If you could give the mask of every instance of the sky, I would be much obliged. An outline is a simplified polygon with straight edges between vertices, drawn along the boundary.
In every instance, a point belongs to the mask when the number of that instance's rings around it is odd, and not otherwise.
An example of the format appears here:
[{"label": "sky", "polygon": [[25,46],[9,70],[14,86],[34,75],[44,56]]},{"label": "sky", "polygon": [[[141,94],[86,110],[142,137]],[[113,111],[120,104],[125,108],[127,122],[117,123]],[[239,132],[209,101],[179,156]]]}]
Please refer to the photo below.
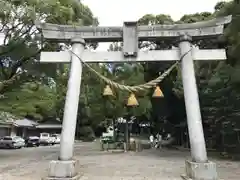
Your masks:
[{"label": "sky", "polygon": [[[178,20],[185,14],[192,14],[197,12],[201,12],[205,11],[212,12],[214,11],[214,7],[218,1],[222,0],[81,0],[82,3],[86,5],[91,9],[93,13],[98,19],[100,23],[100,26],[122,26],[124,21],[136,21],[144,15],[147,14],[167,14],[171,16],[174,20]],[[110,45],[107,43],[102,43],[98,49],[98,50],[102,50],[106,49]]]},{"label": "sky", "polygon": [[185,14],[189,14],[199,12],[207,11],[212,12],[214,11],[214,7],[219,0],[81,0],[81,2],[88,6],[93,12],[94,16],[98,17],[101,26],[121,26],[124,21],[136,21],[144,15],[147,14],[169,14],[174,20],[178,20]]}]

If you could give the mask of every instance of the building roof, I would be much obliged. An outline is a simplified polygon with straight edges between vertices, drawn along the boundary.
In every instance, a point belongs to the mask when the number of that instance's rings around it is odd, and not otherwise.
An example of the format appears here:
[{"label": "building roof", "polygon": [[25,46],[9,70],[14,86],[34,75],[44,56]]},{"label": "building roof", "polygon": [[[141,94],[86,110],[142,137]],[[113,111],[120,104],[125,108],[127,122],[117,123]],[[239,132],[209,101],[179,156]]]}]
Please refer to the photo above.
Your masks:
[{"label": "building roof", "polygon": [[12,123],[16,126],[23,127],[34,127],[39,124],[31,120],[24,118],[26,119],[22,119],[14,121],[14,123]]},{"label": "building roof", "polygon": [[36,126],[36,128],[43,129],[61,129],[62,127],[62,125],[60,124],[40,124]]},{"label": "building roof", "polygon": [[0,122],[1,126],[4,125],[9,126],[13,125],[14,126],[20,127],[24,127],[46,129],[50,128],[57,129],[61,129],[62,127],[61,121],[60,121],[56,119],[48,120],[40,122],[36,122],[32,120],[26,119],[28,118],[20,119],[16,117],[10,113],[6,112],[1,112],[0,110]]},{"label": "building roof", "polygon": [[62,122],[58,119],[48,118],[50,119],[46,119],[42,121],[39,121],[37,126],[36,127],[36,128],[41,129],[61,129],[62,127]]},{"label": "building roof", "polygon": [[62,124],[60,120],[54,119],[49,119],[42,121],[38,121],[38,124],[45,125],[50,125],[48,124],[52,125],[54,124],[57,125]]}]

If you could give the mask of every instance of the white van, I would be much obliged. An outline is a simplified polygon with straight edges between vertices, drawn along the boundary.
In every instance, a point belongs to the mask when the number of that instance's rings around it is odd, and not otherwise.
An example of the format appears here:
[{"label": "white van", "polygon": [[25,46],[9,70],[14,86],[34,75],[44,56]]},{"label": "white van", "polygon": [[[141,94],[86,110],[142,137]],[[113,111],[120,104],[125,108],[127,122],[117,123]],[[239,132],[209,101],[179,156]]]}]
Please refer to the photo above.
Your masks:
[{"label": "white van", "polygon": [[45,145],[54,145],[55,143],[55,138],[50,136],[50,134],[48,133],[40,133],[40,141],[39,139],[40,144]]}]

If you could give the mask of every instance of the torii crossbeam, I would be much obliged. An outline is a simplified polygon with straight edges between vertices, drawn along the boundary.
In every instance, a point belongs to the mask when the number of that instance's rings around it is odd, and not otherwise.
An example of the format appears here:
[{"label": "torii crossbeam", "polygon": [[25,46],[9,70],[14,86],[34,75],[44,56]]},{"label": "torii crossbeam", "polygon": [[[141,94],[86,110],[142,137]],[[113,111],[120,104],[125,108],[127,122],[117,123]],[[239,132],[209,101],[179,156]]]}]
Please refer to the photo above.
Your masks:
[{"label": "torii crossbeam", "polygon": [[[151,62],[164,61],[178,61],[179,59],[180,50],[179,49],[175,49],[173,50],[161,50],[145,51],[141,51],[139,52],[137,57],[124,57],[122,53],[123,52],[117,51],[119,52],[114,51],[110,52],[94,52],[89,50],[85,50],[82,54],[78,54],[76,55],[81,56],[81,58],[84,62],[91,63],[99,63],[103,62],[107,63],[122,62],[148,62],[153,61]],[[226,58],[226,54],[225,49],[218,49],[200,50],[197,48],[193,48],[192,52],[193,60],[201,61],[216,60],[225,60]],[[41,53],[40,62],[43,63],[70,63],[72,54],[71,51],[64,51],[60,52],[43,52]]]},{"label": "torii crossbeam", "polygon": [[[226,56],[225,49],[217,49],[201,50],[193,46],[190,41],[209,38],[215,38],[223,33],[224,25],[231,22],[231,16],[221,18],[213,19],[209,21],[190,24],[162,25],[148,26],[138,26],[136,22],[125,22],[123,27],[82,27],[65,25],[45,24],[37,24],[38,29],[42,31],[44,38],[50,41],[61,42],[72,42],[72,51],[54,52],[42,52],[40,62],[45,63],[71,63],[70,75],[69,79],[64,112],[61,140],[61,145],[59,161],[51,161],[50,166],[49,179],[78,179],[77,173],[75,167],[76,162],[72,160],[73,156],[73,149],[76,125],[78,105],[81,81],[82,69],[82,64],[77,55],[85,62],[139,62],[162,61],[177,61],[182,59],[181,63],[185,102],[191,150],[192,160],[186,160],[186,174],[185,179],[202,180],[217,180],[216,164],[212,162],[208,161],[203,131],[199,100],[196,83],[193,60],[201,61],[212,60],[225,60]],[[178,41],[178,48],[170,50],[138,51],[138,41],[149,41],[151,40],[158,41],[156,40]],[[114,41],[123,41],[123,52],[94,52],[84,49],[85,42],[111,42]]]}]

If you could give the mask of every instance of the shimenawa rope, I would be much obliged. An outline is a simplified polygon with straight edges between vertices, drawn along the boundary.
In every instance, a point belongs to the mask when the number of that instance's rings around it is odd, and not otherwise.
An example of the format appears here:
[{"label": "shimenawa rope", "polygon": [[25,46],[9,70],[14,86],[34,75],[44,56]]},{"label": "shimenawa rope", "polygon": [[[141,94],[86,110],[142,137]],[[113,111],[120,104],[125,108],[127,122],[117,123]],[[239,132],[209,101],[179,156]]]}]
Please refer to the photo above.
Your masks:
[{"label": "shimenawa rope", "polygon": [[143,91],[144,90],[149,89],[155,86],[159,83],[172,72],[173,69],[177,67],[177,66],[187,54],[191,52],[192,48],[185,53],[181,56],[179,61],[176,62],[162,74],[158,77],[157,78],[146,83],[134,86],[130,86],[117,83],[102,75],[94,69],[88,64],[82,60],[79,56],[70,49],[68,47],[68,50],[80,60],[88,69],[94,73],[101,79],[111,86],[121,90],[125,90],[131,92]]}]

